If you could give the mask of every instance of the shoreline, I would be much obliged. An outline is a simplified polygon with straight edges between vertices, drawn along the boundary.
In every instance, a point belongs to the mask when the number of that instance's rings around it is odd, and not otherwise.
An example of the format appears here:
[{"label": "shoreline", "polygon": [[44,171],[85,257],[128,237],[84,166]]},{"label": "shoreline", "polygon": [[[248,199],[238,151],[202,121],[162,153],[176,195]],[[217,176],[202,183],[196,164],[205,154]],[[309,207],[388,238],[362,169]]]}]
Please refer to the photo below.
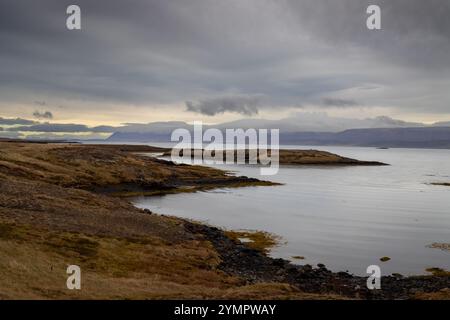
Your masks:
[{"label": "shoreline", "polygon": [[[446,274],[413,277],[391,276],[382,278],[382,291],[369,291],[365,285],[367,279],[342,272],[332,272],[324,266],[295,265],[285,260],[273,258],[234,239],[218,228],[178,218],[154,214],[148,210],[135,208],[127,199],[114,196],[104,188],[114,186],[113,191],[125,191],[133,187],[164,192],[167,186],[217,187],[238,182],[248,186],[258,184],[260,180],[230,176],[218,169],[180,165],[130,154],[143,147],[129,146],[94,146],[90,145],[9,143],[0,149],[0,227],[0,263],[7,274],[6,283],[0,279],[1,297],[18,298],[25,292],[36,298],[70,298],[72,294],[57,285],[67,261],[81,265],[93,284],[76,297],[92,299],[118,296],[127,299],[189,298],[219,299],[244,297],[251,299],[424,299],[442,296],[441,290],[450,287],[450,276]],[[13,261],[40,272],[25,274],[10,266]],[[40,278],[51,267],[52,272],[45,281]],[[10,288],[11,280],[16,284]]]},{"label": "shoreline", "polygon": [[223,258],[220,266],[225,272],[242,277],[249,283],[260,281],[274,281],[288,283],[298,288],[304,292],[318,294],[333,294],[352,299],[384,300],[399,299],[411,299],[432,298],[433,294],[441,294],[441,289],[445,295],[450,284],[450,274],[437,272],[431,275],[419,275],[406,277],[399,274],[381,277],[382,290],[369,290],[366,285],[368,277],[356,276],[347,272],[333,272],[327,269],[325,265],[320,264],[316,267],[309,265],[298,265],[284,259],[271,258],[263,251],[251,248],[247,245],[227,236],[227,232],[219,228],[199,223],[186,221],[184,226],[195,233],[199,233],[213,243],[215,247]]}]

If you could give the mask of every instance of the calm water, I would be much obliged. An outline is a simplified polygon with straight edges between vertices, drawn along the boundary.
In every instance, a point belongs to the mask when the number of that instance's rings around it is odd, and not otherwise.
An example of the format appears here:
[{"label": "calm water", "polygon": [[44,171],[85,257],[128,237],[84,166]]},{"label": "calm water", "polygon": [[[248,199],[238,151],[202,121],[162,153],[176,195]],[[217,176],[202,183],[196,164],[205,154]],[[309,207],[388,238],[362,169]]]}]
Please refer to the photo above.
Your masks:
[{"label": "calm water", "polygon": [[[271,256],[284,258],[303,264],[323,263],[334,271],[349,271],[356,274],[364,274],[368,265],[379,264],[383,273],[424,274],[427,267],[438,267],[450,269],[450,253],[425,247],[433,242],[450,243],[450,187],[433,186],[425,184],[431,182],[450,182],[450,150],[391,149],[383,150],[372,148],[338,147],[289,147],[294,148],[327,150],[338,154],[363,160],[376,160],[391,164],[391,166],[369,167],[282,167],[277,175],[272,177],[260,177],[258,167],[238,166],[219,166],[224,169],[233,170],[238,174],[280,182],[286,185],[273,187],[257,187],[234,189],[222,189],[192,194],[181,194],[135,199],[137,207],[147,208],[156,212],[203,221],[228,229],[241,229],[264,230],[281,236],[285,243],[272,250]],[[391,257],[391,261],[383,263],[378,260],[384,256]],[[304,256],[305,260],[292,260],[292,256]]]}]

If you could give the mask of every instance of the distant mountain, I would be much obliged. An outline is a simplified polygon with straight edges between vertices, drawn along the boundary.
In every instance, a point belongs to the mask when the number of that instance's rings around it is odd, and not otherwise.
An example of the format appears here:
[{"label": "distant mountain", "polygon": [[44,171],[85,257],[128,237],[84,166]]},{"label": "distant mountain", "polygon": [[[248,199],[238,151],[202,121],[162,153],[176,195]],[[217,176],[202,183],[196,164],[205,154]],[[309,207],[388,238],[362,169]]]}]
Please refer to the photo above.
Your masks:
[{"label": "distant mountain", "polygon": [[438,127],[450,127],[450,121],[446,121],[444,122],[437,122],[433,124],[433,126]]},{"label": "distant mountain", "polygon": [[[229,128],[234,129],[239,128],[246,129],[250,128],[259,129],[279,129],[283,133],[312,132],[340,132],[348,129],[363,128],[387,128],[410,127],[424,127],[422,123],[407,122],[384,116],[374,118],[358,119],[331,117],[324,113],[308,113],[304,112],[295,114],[291,117],[278,120],[256,119],[245,119],[219,124],[212,126],[204,125],[205,130],[212,127],[223,130]],[[165,141],[170,140],[170,135],[176,128],[182,128],[192,130],[192,125],[182,122],[159,122],[144,124],[126,124],[113,130],[107,132],[115,132],[108,140],[115,141]],[[99,127],[95,127],[95,132],[100,132]]]},{"label": "distant mountain", "polygon": [[419,127],[415,128],[385,128],[355,129],[347,130],[337,133],[321,132],[280,133],[280,144],[286,144],[313,145],[340,145],[355,146],[378,147],[398,147],[421,148],[450,148],[450,127]]},{"label": "distant mountain", "polygon": [[171,142],[171,133],[164,133],[142,132],[115,132],[106,140],[110,142],[140,142],[144,143],[151,142]]},{"label": "distant mountain", "polygon": [[331,117],[323,113],[297,113],[291,117],[279,120],[244,119],[221,124],[216,127],[221,128],[251,128],[260,129],[258,128],[274,129],[278,128],[284,132],[340,132],[348,129],[365,128],[387,128],[410,127],[423,127],[425,124],[404,121],[395,119],[385,116],[363,119],[358,119]]},{"label": "distant mountain", "polygon": [[166,122],[155,122],[146,124],[136,123],[128,123],[121,127],[117,127],[114,132],[129,133],[144,133],[167,134],[171,134],[172,131],[178,128],[184,128],[189,129],[193,127],[185,122],[179,121],[170,121]]},{"label": "distant mountain", "polygon": [[170,122],[157,122],[146,124],[126,124],[122,127],[118,127],[114,133],[107,139],[108,141],[119,142],[166,142],[170,141],[172,132],[176,129],[181,128],[192,130],[192,126],[184,122],[174,121]]},{"label": "distant mountain", "polygon": [[[336,145],[355,146],[378,147],[399,147],[422,148],[450,148],[450,127],[413,127],[411,128],[381,128],[351,129],[339,132],[292,132],[280,131],[280,144],[315,145]],[[120,141],[125,142],[170,142],[170,132],[163,133],[147,132],[135,133],[137,132],[119,132],[114,134],[107,140],[116,142]]]}]

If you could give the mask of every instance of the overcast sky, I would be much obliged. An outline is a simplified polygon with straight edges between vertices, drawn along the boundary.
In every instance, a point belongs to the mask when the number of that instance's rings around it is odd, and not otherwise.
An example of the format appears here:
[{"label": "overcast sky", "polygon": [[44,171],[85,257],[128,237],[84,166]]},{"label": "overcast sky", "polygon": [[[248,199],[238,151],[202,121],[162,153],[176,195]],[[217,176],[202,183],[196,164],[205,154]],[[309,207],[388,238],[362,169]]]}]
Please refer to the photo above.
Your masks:
[{"label": "overcast sky", "polygon": [[[409,121],[429,122],[450,120],[450,0],[146,0],[39,0],[0,0],[0,118],[16,117],[62,123],[76,123],[92,125],[169,120],[201,120],[211,123],[250,117],[277,119],[299,112],[318,112],[336,116],[349,116],[362,118],[386,115]],[[82,9],[82,31],[66,30],[66,7],[77,3]],[[369,4],[378,4],[382,11],[382,31],[371,31],[366,28],[366,9]]]}]

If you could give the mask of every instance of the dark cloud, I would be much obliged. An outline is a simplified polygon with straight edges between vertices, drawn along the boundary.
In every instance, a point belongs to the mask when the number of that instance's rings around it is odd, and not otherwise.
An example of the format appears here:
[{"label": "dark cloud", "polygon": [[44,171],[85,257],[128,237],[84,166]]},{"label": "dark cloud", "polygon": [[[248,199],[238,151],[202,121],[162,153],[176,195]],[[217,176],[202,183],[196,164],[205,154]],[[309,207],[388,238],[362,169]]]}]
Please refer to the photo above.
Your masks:
[{"label": "dark cloud", "polygon": [[201,100],[197,102],[186,101],[186,107],[188,111],[195,112],[210,116],[227,112],[237,113],[248,116],[254,115],[258,113],[258,106],[260,106],[261,101],[261,97],[249,96],[230,96],[226,97],[222,97],[210,99]]},{"label": "dark cloud", "polygon": [[[363,101],[368,105],[396,107],[406,113],[422,111],[433,113],[449,113],[450,93],[447,89],[450,84],[450,0],[377,0],[382,9],[382,31],[367,31],[365,22],[367,5],[375,3],[370,0],[229,0],[225,1],[195,0],[132,0],[126,3],[121,0],[77,0],[82,12],[82,31],[71,32],[65,29],[66,9],[71,0],[0,0],[0,95],[4,101],[20,102],[27,97],[32,101],[39,99],[70,100],[72,105],[79,102],[79,110],[90,108],[89,102],[96,101],[100,113],[127,105],[181,104],[205,96],[201,101],[188,103],[187,109],[212,116],[227,111],[250,115],[257,113],[258,106],[234,101],[213,101],[234,91],[246,96],[266,96],[273,110],[303,103],[311,103],[338,93],[343,100]],[[381,88],[378,94],[359,89],[364,87]]]},{"label": "dark cloud", "polygon": [[0,117],[0,124],[5,125],[29,125],[36,124],[36,121],[29,120],[20,118],[10,119],[8,119]]},{"label": "dark cloud", "polygon": [[45,111],[41,112],[39,111],[35,111],[33,114],[34,117],[38,119],[53,119],[53,114],[49,111]]},{"label": "dark cloud", "polygon": [[[383,60],[391,61],[412,67],[417,67],[431,71],[444,67],[447,71],[450,67],[450,58],[448,54],[450,47],[450,1],[444,0],[431,0],[427,1],[415,0],[336,0],[332,1],[322,0],[303,0],[297,1],[281,0],[299,25],[307,29],[309,33],[318,38],[337,45],[363,46],[371,51],[374,56],[381,56]],[[366,27],[366,19],[368,15],[363,14],[368,6],[374,4],[380,6],[382,31],[368,31]],[[375,64],[380,62],[375,60]]]},{"label": "dark cloud", "polygon": [[37,140],[67,140],[71,141],[76,140],[93,140],[91,139],[101,140],[105,139],[105,136],[93,133],[91,134],[87,134],[65,133],[57,133],[59,134],[51,133],[39,133],[35,134],[32,134],[26,135],[26,139]]},{"label": "dark cloud", "polygon": [[9,131],[32,132],[87,132],[91,131],[87,126],[79,124],[52,124],[47,123],[43,124],[40,124],[28,126],[23,126],[10,128]]},{"label": "dark cloud", "polygon": [[81,124],[70,124],[48,123],[37,124],[24,126],[13,127],[9,129],[9,131],[24,132],[64,132],[68,133],[79,132],[107,133],[112,133],[117,131],[125,127],[118,127],[102,125],[102,126],[91,127]]},{"label": "dark cloud", "polygon": [[323,105],[327,107],[337,107],[341,108],[352,107],[360,105],[357,101],[353,100],[342,99],[336,98],[323,98],[322,101]]}]

